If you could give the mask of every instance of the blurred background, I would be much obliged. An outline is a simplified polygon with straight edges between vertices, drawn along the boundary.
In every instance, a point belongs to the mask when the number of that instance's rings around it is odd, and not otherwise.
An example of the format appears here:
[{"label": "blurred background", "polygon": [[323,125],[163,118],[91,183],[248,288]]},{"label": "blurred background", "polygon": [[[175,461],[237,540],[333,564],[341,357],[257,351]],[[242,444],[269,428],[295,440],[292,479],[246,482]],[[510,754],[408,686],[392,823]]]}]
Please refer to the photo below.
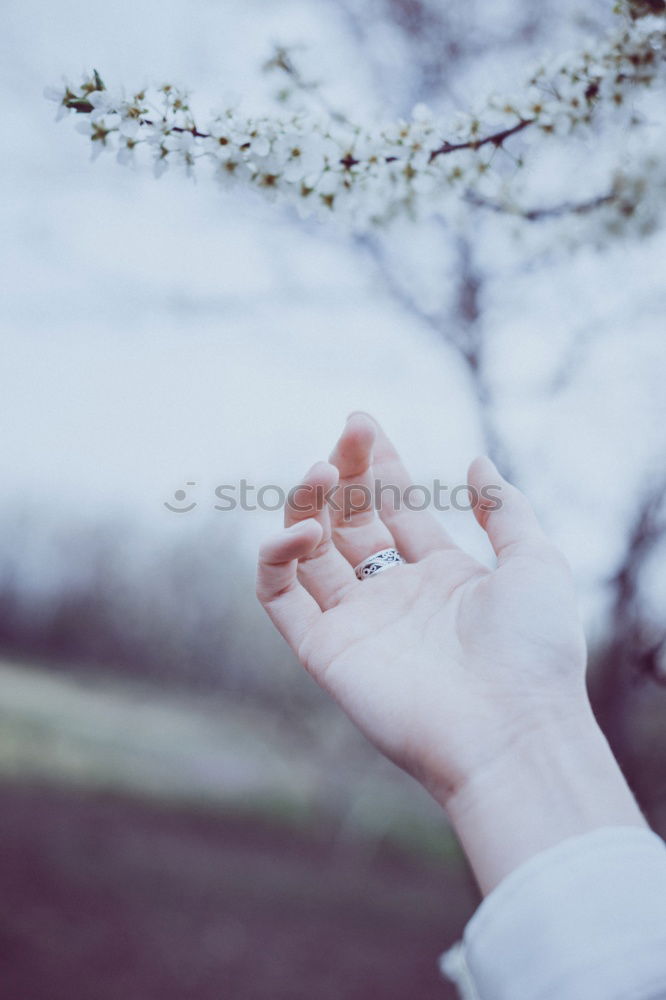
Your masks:
[{"label": "blurred background", "polygon": [[[280,522],[280,512],[216,511],[215,486],[246,481],[289,488],[315,459],[326,457],[350,409],[369,409],[386,425],[419,482],[463,483],[470,458],[486,449],[528,494],[574,567],[590,643],[590,686],[595,709],[651,822],[666,835],[666,629],[665,588],[663,234],[572,251],[559,224],[531,225],[515,239],[505,220],[479,212],[468,232],[439,219],[360,237],[296,217],[241,191],[223,193],[201,172],[196,184],[174,171],[155,181],[148,166],[120,167],[111,154],[90,163],[88,143],[42,97],[43,87],[96,67],[109,86],[165,80],[190,87],[202,117],[229,92],[241,94],[250,109],[266,110],[284,82],[261,71],[276,44],[293,44],[305,76],[320,81],[327,101],[360,118],[406,116],[420,100],[442,113],[473,109],[489,91],[515,93],[537,57],[576,48],[612,24],[611,3],[412,0],[131,0],[99,8],[78,0],[6,0],[0,71],[3,93],[0,448],[0,931],[2,996],[18,1000],[143,1000],[176,998],[451,997],[437,970],[437,956],[456,940],[478,900],[472,880],[438,809],[413,782],[378,756],[296,665],[253,599],[256,545]],[[585,196],[592,172],[611,162],[622,139],[598,136],[538,158],[531,184],[545,201],[566,168]],[[451,533],[486,561],[490,555],[469,514],[445,514]]]}]

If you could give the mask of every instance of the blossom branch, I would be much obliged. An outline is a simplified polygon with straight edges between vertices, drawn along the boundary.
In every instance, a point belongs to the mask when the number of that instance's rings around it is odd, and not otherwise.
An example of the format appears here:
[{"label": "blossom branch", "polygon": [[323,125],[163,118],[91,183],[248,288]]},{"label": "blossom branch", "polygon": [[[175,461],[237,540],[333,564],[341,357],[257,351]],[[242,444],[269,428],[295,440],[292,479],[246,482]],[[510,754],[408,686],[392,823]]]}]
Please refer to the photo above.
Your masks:
[{"label": "blossom branch", "polygon": [[[546,209],[518,209],[506,178],[523,167],[530,150],[516,159],[506,146],[529,128],[544,138],[588,132],[599,117],[611,111],[618,124],[636,128],[639,118],[630,110],[637,87],[648,88],[663,76],[666,52],[665,20],[651,15],[632,17],[594,53],[586,51],[549,69],[541,65],[531,77],[521,98],[512,100],[490,99],[481,115],[458,115],[454,122],[441,123],[425,105],[416,106],[411,118],[380,127],[355,124],[325,105],[324,118],[300,110],[284,117],[250,117],[229,106],[201,129],[194,120],[187,94],[168,84],[151,91],[142,90],[129,97],[108,91],[96,70],[81,86],[50,90],[49,96],[58,102],[61,115],[69,111],[82,118],[79,127],[91,140],[94,152],[116,147],[120,162],[131,163],[142,144],[152,151],[157,177],[172,163],[181,164],[190,174],[199,160],[209,161],[221,182],[241,184],[296,206],[301,216],[334,214],[362,232],[404,213],[413,218],[446,211],[447,202],[486,208],[537,221],[566,214],[587,215],[619,208],[612,220],[630,220],[652,189],[637,178],[583,203],[567,201]],[[280,49],[272,61],[310,93],[312,89],[293,64],[286,50]],[[504,150],[505,158],[495,159],[496,152]]]}]

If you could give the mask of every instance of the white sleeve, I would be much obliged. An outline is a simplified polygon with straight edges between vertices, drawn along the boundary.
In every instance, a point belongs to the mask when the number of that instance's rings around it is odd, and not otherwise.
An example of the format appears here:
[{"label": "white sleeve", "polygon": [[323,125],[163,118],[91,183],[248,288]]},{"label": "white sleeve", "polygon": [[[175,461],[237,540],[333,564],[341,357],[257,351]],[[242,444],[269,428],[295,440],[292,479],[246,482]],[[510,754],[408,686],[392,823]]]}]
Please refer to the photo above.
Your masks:
[{"label": "white sleeve", "polygon": [[465,929],[463,940],[441,958],[442,971],[457,984],[462,1000],[666,1000],[666,845],[654,832],[636,827],[608,827],[567,840],[537,855],[513,872],[485,899]]}]

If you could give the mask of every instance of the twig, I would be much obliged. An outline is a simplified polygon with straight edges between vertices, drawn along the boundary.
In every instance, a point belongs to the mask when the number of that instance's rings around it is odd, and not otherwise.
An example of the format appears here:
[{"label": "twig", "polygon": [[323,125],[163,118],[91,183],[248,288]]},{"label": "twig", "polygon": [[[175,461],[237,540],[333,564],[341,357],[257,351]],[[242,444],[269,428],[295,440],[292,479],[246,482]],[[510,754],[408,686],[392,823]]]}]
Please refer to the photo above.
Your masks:
[{"label": "twig", "polygon": [[430,155],[430,162],[440,155],[445,155],[456,151],[468,149],[476,150],[488,144],[492,144],[497,148],[501,147],[504,141],[515,134],[520,132],[534,123],[535,119],[520,119],[517,124],[479,139],[473,139],[459,143],[451,143],[446,141],[438,148],[432,151]]},{"label": "twig", "polygon": [[465,193],[465,200],[471,205],[488,209],[496,213],[503,214],[515,215],[528,221],[538,221],[549,218],[556,218],[568,214],[584,215],[616,200],[619,196],[617,192],[613,191],[579,202],[562,202],[558,204],[541,208],[523,209],[517,206],[494,201],[483,197],[476,192],[470,190]]}]

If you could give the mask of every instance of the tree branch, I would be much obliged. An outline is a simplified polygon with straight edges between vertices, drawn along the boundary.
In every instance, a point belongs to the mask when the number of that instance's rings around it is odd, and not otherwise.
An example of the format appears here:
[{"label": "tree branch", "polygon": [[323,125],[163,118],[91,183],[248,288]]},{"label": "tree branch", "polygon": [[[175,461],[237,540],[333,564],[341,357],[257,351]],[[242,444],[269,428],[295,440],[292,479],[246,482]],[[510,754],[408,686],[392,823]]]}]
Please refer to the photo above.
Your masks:
[{"label": "tree branch", "polygon": [[614,593],[609,618],[610,635],[596,663],[590,680],[591,696],[597,717],[632,787],[637,784],[639,777],[635,772],[636,758],[631,729],[631,709],[638,686],[648,678],[657,683],[665,683],[659,671],[660,653],[666,642],[666,628],[655,640],[654,631],[647,626],[641,600],[641,585],[647,562],[656,544],[666,536],[666,476],[656,481],[646,494],[630,526],[623,558],[609,583]]},{"label": "tree branch", "polygon": [[473,191],[467,191],[464,196],[466,201],[473,206],[485,208],[499,214],[516,215],[528,221],[540,221],[546,219],[561,217],[568,214],[584,215],[619,199],[619,192],[614,190],[580,202],[562,202],[558,204],[541,208],[523,209],[517,206],[493,201],[484,197]]},{"label": "tree branch", "polygon": [[446,141],[438,148],[437,148],[430,153],[430,163],[439,156],[466,149],[473,150],[477,150],[485,145],[492,144],[498,149],[506,139],[522,131],[526,128],[534,123],[536,119],[521,119],[516,125],[504,129],[478,139],[471,139],[467,141],[458,143],[450,143]]},{"label": "tree branch", "polygon": [[462,239],[458,241],[458,277],[457,294],[453,307],[453,322],[450,310],[443,310],[437,314],[426,312],[395,278],[391,271],[381,241],[374,235],[363,234],[356,237],[356,244],[370,254],[380,273],[391,296],[408,312],[433,331],[439,339],[454,350],[464,364],[478,408],[478,417],[485,449],[489,455],[502,469],[504,475],[511,477],[510,459],[493,420],[493,396],[485,364],[485,332],[481,321],[482,311],[480,300],[483,286],[482,276],[475,266],[470,242]]}]

